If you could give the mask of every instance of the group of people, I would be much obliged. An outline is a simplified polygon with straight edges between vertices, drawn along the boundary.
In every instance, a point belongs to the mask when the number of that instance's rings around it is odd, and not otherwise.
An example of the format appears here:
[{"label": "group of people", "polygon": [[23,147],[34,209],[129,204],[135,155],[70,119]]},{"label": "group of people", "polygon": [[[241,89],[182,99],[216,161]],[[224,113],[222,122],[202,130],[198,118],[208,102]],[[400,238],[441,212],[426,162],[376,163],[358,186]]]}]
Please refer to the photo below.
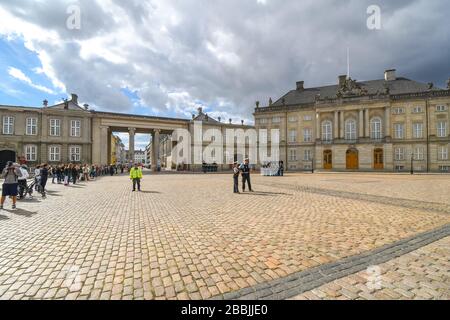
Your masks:
[{"label": "group of people", "polygon": [[253,191],[251,184],[250,175],[251,168],[249,164],[249,159],[245,159],[243,163],[239,165],[238,162],[234,162],[233,169],[233,180],[234,184],[233,191],[235,193],[240,193],[239,188],[239,177],[241,174],[242,178],[242,191],[245,192],[246,186],[246,181],[250,192],[254,192]]}]

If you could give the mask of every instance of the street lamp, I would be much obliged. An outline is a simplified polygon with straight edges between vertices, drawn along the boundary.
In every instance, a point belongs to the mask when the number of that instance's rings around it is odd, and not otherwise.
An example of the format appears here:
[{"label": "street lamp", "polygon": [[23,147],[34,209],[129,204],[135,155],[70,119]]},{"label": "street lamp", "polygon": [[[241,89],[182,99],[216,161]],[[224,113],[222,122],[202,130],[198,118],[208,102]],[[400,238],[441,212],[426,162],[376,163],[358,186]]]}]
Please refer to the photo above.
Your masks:
[{"label": "street lamp", "polygon": [[414,162],[414,154],[415,153],[411,152],[411,167],[410,172],[412,176],[414,173],[414,166],[413,168]]}]

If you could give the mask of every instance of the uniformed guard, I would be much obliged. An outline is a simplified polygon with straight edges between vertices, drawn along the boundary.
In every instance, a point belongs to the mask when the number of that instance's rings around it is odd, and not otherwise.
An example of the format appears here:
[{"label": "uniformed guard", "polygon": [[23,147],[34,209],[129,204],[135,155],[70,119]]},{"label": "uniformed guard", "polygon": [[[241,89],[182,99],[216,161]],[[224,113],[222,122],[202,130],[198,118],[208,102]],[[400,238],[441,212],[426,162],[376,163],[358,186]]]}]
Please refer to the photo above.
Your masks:
[{"label": "uniformed guard", "polygon": [[240,169],[242,173],[243,191],[244,193],[245,191],[245,184],[247,180],[247,182],[249,189],[250,192],[253,192],[251,185],[250,176],[250,171],[249,160],[247,157],[241,165],[239,169]]},{"label": "uniformed guard", "polygon": [[234,193],[240,193],[239,190],[238,185],[239,181],[239,177],[240,171],[237,162],[234,162],[233,167],[233,173],[234,189]]}]

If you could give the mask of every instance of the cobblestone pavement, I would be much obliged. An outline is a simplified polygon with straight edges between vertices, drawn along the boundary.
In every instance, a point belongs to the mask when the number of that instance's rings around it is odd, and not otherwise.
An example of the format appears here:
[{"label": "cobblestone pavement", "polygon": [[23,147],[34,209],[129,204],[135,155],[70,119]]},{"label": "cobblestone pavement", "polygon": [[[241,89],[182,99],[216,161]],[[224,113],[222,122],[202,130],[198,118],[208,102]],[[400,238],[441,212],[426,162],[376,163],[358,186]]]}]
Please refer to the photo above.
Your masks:
[{"label": "cobblestone pavement", "polygon": [[366,270],[334,281],[297,296],[292,300],[311,300],[334,299],[344,300],[355,299],[366,299],[370,300],[379,299],[437,299],[450,300],[450,236],[441,240],[383,264],[371,267]]},{"label": "cobblestone pavement", "polygon": [[[232,179],[230,175],[160,175],[143,177],[143,193],[132,193],[127,177],[105,177],[97,181],[68,188],[50,184],[48,199],[20,202],[18,211],[0,211],[0,299],[206,299],[282,278],[288,275],[369,251],[450,223],[449,197],[450,177],[435,175],[426,176],[351,174],[291,174],[284,177],[252,177],[256,194],[232,194]],[[448,242],[442,242],[443,251],[428,251],[431,257],[443,256],[441,267],[436,263],[430,270],[449,270]],[[403,259],[406,272],[416,272],[418,266]],[[444,298],[442,291],[435,289],[439,294],[432,297]],[[448,276],[442,283],[448,286]]]}]

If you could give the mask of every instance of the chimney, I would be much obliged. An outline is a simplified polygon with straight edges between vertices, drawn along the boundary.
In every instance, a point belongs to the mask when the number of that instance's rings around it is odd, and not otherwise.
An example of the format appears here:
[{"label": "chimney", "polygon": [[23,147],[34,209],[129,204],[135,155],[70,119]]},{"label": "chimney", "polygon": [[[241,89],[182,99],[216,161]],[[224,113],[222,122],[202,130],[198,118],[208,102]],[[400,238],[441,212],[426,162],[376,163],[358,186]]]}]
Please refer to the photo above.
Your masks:
[{"label": "chimney", "polygon": [[72,93],[71,96],[71,100],[74,104],[78,104],[78,98],[77,94]]},{"label": "chimney", "polygon": [[232,123],[232,119],[230,117],[229,122],[231,125]]},{"label": "chimney", "polygon": [[296,87],[297,91],[304,91],[304,81],[300,81],[296,82]]},{"label": "chimney", "polygon": [[202,114],[202,107],[199,107],[197,110],[199,115]]},{"label": "chimney", "polygon": [[338,77],[338,81],[339,87],[343,87],[346,82],[347,78],[347,75],[341,75]]},{"label": "chimney", "polygon": [[43,106],[46,107],[48,107],[48,100],[45,99],[43,102]]},{"label": "chimney", "polygon": [[241,120],[241,125],[244,125],[244,120]]},{"label": "chimney", "polygon": [[386,70],[384,74],[385,76],[385,81],[392,81],[396,80],[396,69],[389,69],[391,70]]},{"label": "chimney", "polygon": [[87,104],[82,105],[84,106],[85,110],[88,110],[89,109],[89,105]]},{"label": "chimney", "polygon": [[221,122],[221,117],[218,117],[218,121]]}]

